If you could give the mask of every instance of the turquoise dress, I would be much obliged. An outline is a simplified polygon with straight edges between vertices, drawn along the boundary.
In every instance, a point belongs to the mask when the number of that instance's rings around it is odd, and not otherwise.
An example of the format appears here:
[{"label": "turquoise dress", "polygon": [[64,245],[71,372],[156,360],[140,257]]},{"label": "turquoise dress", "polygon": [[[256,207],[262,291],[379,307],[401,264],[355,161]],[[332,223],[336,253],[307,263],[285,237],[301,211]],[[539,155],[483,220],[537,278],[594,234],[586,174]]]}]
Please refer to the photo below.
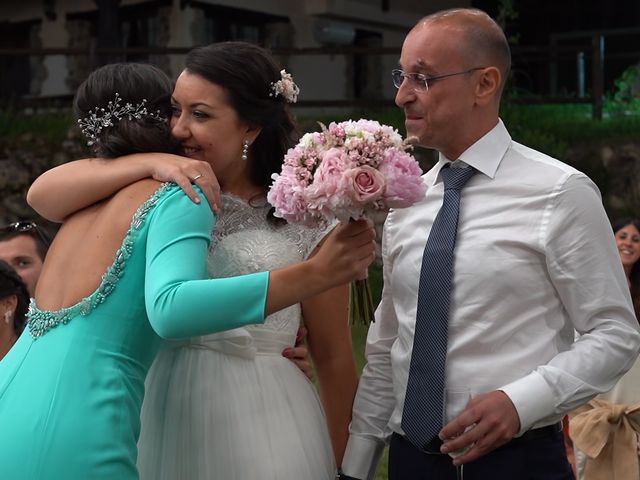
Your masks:
[{"label": "turquoise dress", "polygon": [[268,280],[268,272],[223,279],[207,279],[206,258],[214,218],[206,202],[195,205],[175,186],[164,184],[137,212],[113,263],[95,292],[74,306],[55,312],[40,311],[35,304],[31,305],[28,328],[0,364],[0,479],[7,480],[126,480],[137,479],[136,458],[145,376],[164,338],[186,338],[263,322]]}]

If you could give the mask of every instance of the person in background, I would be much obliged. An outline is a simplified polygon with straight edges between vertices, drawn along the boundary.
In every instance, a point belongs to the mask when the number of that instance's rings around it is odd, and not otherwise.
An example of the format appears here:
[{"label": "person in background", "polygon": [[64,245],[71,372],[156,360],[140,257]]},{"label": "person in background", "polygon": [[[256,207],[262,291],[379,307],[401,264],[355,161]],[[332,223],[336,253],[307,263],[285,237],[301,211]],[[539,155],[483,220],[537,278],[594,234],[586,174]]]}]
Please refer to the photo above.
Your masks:
[{"label": "person in background", "polygon": [[613,228],[620,258],[628,283],[637,319],[640,318],[640,263],[637,262],[640,257],[640,219],[634,218],[623,218],[613,223]]},{"label": "person in background", "polygon": [[[398,68],[392,72],[398,106],[404,110],[407,137],[417,137],[417,144],[438,150],[439,162],[423,177],[428,187],[424,200],[406,209],[390,212],[383,229],[383,295],[367,337],[366,362],[356,395],[348,445],[342,465],[343,478],[371,479],[384,444],[389,440],[389,479],[423,480],[474,479],[573,479],[573,473],[566,457],[560,421],[565,414],[610,388],[633,364],[640,348],[640,334],[625,278],[598,189],[586,175],[559,161],[514,141],[499,116],[501,97],[511,64],[510,48],[502,29],[484,11],[462,8],[438,12],[421,19],[405,38]],[[574,330],[584,335],[574,343]]]},{"label": "person in background", "polygon": [[26,316],[29,304],[29,295],[26,286],[20,277],[10,265],[4,261],[0,260],[0,360],[4,357],[15,343],[24,329],[26,321]]},{"label": "person in background", "polygon": [[[579,480],[640,480],[640,463],[639,450],[640,440],[640,361],[636,360],[632,367],[615,385],[610,391],[599,395],[593,400],[570,415],[569,434],[573,440]],[[636,318],[640,318],[640,218],[621,218],[612,224],[619,255],[628,283],[636,314]]]},{"label": "person in background", "polygon": [[12,266],[20,276],[27,286],[30,296],[34,295],[38,279],[51,241],[47,233],[33,221],[18,221],[0,228],[0,259]]}]

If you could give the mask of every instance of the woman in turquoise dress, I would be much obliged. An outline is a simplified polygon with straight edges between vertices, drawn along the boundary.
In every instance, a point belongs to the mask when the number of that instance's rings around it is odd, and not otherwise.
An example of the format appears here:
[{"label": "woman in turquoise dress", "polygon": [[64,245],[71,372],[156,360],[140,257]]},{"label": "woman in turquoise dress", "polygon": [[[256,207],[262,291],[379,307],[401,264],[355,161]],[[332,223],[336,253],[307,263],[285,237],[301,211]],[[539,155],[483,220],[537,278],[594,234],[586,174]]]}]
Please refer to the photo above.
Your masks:
[{"label": "woman in turquoise dress", "polygon": [[[136,444],[140,428],[139,415],[144,393],[144,378],[164,338],[185,338],[263,322],[266,315],[357,277],[373,258],[373,232],[363,223],[335,228],[313,258],[290,267],[238,277],[208,280],[205,261],[215,218],[206,202],[193,203],[177,186],[144,179],[122,189],[110,197],[68,217],[50,248],[30,310],[28,327],[0,364],[0,478],[15,480],[104,479],[137,480]],[[160,70],[149,65],[119,64],[105,66],[93,73],[79,89],[74,103],[84,131],[98,156],[109,158],[137,151],[173,151],[174,145],[165,123],[172,83]]]}]

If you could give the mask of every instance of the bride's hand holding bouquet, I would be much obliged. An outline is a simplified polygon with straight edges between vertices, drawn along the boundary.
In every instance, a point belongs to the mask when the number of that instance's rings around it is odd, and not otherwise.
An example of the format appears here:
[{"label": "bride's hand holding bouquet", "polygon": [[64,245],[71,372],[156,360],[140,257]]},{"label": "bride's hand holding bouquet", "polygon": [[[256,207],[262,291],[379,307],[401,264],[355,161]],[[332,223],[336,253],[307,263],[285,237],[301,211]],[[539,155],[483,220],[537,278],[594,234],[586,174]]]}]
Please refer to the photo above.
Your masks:
[{"label": "bride's hand holding bouquet", "polygon": [[[358,120],[330,124],[328,128],[323,125],[320,132],[306,133],[297,144],[286,153],[281,173],[272,175],[274,180],[267,199],[275,208],[275,215],[293,223],[302,223],[309,226],[323,225],[338,220],[345,224],[351,220],[370,219],[393,208],[407,207],[423,198],[427,188],[421,177],[422,172],[415,158],[408,153],[410,146],[393,128],[370,120]],[[353,320],[360,320],[367,323],[373,319],[373,306],[367,282],[365,278],[352,284],[350,315]]]}]

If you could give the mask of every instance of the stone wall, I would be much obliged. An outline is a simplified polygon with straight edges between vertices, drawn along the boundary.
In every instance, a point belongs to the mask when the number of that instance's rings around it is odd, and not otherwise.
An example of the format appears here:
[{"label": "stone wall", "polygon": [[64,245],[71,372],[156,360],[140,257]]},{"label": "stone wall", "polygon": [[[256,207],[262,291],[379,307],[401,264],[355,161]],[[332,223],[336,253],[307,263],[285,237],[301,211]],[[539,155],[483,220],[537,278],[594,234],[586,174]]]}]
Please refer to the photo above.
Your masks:
[{"label": "stone wall", "polygon": [[602,146],[597,152],[596,159],[601,162],[603,168],[608,174],[604,194],[604,200],[612,216],[631,216],[640,217],[640,141],[636,142],[623,142],[619,144]]},{"label": "stone wall", "polygon": [[70,130],[63,142],[57,145],[48,143],[36,134],[30,133],[22,134],[9,145],[0,145],[0,226],[19,220],[33,220],[42,225],[52,232],[57,231],[57,225],[42,218],[26,204],[26,194],[31,183],[46,170],[75,159],[81,158],[87,155],[78,131],[74,128]]}]

